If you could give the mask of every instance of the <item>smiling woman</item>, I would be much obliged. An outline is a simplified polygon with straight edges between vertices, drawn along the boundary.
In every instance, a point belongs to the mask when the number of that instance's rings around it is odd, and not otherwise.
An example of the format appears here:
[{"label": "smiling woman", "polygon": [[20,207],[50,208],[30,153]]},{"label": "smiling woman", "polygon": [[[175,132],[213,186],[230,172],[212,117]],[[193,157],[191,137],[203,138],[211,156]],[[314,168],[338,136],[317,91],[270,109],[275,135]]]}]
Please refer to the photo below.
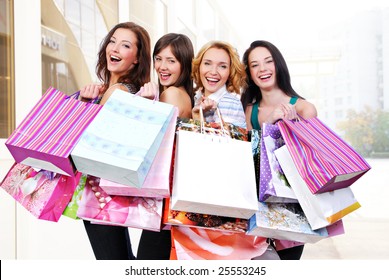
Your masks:
[{"label": "smiling woman", "polygon": [[195,96],[195,105],[192,111],[193,119],[200,119],[200,106],[204,113],[204,117],[207,122],[220,122],[219,117],[215,112],[216,106],[219,110],[224,121],[240,127],[246,128],[245,118],[243,108],[240,99],[240,90],[245,84],[246,75],[242,64],[239,59],[239,55],[234,47],[228,43],[220,41],[211,41],[202,47],[193,61],[192,76],[196,85],[195,90],[198,90]]},{"label": "smiling woman", "polygon": [[[121,89],[133,94],[139,91],[142,85],[150,80],[151,57],[150,52],[150,38],[148,32],[142,27],[132,22],[126,22],[118,24],[107,34],[102,43],[98,55],[98,61],[96,69],[97,75],[100,79],[102,83],[89,85],[85,86],[80,92],[80,96],[85,100],[89,100],[97,98],[98,102],[103,105],[115,89]],[[126,260],[135,258],[132,248],[128,227],[94,224],[88,221],[84,220],[84,225],[96,259],[113,260]],[[92,180],[89,176],[86,181]]]}]

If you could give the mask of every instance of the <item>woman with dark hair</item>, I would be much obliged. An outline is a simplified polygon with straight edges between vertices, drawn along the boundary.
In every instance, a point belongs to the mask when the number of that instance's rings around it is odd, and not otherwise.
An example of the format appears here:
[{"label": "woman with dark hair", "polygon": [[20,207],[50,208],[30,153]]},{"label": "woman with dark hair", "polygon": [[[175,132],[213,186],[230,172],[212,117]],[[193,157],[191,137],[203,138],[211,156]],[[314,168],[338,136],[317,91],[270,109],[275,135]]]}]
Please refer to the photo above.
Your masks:
[{"label": "woman with dark hair", "polygon": [[150,81],[151,55],[150,53],[151,49],[149,33],[144,28],[132,22],[126,22],[118,24],[112,28],[102,41],[98,55],[98,61],[96,67],[96,73],[101,83],[93,84],[88,85],[81,89],[80,94],[83,99],[91,99],[97,96],[101,97],[100,104],[104,104],[114,90],[118,88],[124,90],[134,93],[138,92],[143,85]]},{"label": "woman with dark hair", "polygon": [[[243,62],[246,68],[247,80],[247,88],[243,91],[241,100],[245,111],[247,126],[248,130],[255,129],[261,129],[263,123],[268,123],[273,124],[282,119],[295,119],[299,116],[306,118],[317,117],[317,112],[315,106],[299,95],[292,87],[290,76],[286,62],[278,48],[271,43],[263,40],[259,40],[251,43],[250,47],[245,52],[243,58]],[[300,259],[305,246],[301,245],[278,251],[278,253],[281,259]]]},{"label": "woman with dark hair", "polygon": [[[150,47],[150,38],[148,32],[142,27],[132,22],[120,23],[113,27],[103,40],[98,55],[98,60],[96,68],[96,72],[102,84],[94,84],[88,85],[80,90],[80,95],[83,100],[89,100],[97,98],[97,102],[103,105],[108,99],[115,89],[120,89],[133,94],[139,91],[142,85],[150,81],[151,60]],[[135,259],[132,249],[128,229],[128,227],[94,224],[84,220],[85,228],[95,256],[97,260],[122,260]],[[88,176],[87,182],[97,179]]]},{"label": "woman with dark hair", "polygon": [[[153,52],[154,68],[158,76],[159,98],[160,101],[172,104],[178,108],[178,117],[183,118],[191,118],[191,112],[193,105],[193,83],[191,78],[192,60],[194,56],[193,44],[185,34],[170,33],[163,36],[157,41]],[[143,230],[138,247],[137,259],[144,260],[169,260],[171,248],[171,230],[162,230],[158,232]],[[158,92],[156,85],[150,82],[144,86],[142,95],[153,99]]]},{"label": "woman with dark hair", "polygon": [[[284,118],[292,119],[296,118],[296,113],[305,118],[313,117],[317,115],[316,107],[296,93],[292,86],[289,71],[286,63],[280,51],[271,43],[263,40],[259,40],[253,42],[245,52],[243,58],[243,62],[246,68],[247,80],[247,86],[242,95],[242,101],[245,111],[248,128],[251,129],[256,116],[260,125],[265,122],[270,123],[274,123],[278,120]],[[258,106],[259,113],[251,119],[253,106]]]}]

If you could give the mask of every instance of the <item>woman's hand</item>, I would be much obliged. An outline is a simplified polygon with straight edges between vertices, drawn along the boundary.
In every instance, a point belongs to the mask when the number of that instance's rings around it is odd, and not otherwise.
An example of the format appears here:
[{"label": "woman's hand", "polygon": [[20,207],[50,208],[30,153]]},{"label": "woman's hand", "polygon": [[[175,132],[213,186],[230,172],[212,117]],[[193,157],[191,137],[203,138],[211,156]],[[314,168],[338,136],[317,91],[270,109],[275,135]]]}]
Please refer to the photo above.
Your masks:
[{"label": "woman's hand", "polygon": [[200,107],[201,107],[203,112],[205,112],[216,109],[217,105],[217,103],[213,100],[202,96],[199,103],[193,107],[192,112],[192,118],[195,119],[200,119]]},{"label": "woman's hand", "polygon": [[297,119],[298,117],[296,110],[294,105],[290,104],[279,104],[269,116],[266,122],[274,124],[276,122],[281,119],[285,119],[290,120]]},{"label": "woman's hand", "polygon": [[149,82],[145,84],[143,85],[145,86],[141,87],[140,92],[142,97],[150,99],[155,99],[157,96],[157,101],[159,97],[159,90],[157,84],[156,84],[152,82]]},{"label": "woman's hand", "polygon": [[80,90],[80,96],[81,100],[89,100],[97,98],[100,94],[102,89],[103,88],[101,84],[91,84],[84,87]]}]

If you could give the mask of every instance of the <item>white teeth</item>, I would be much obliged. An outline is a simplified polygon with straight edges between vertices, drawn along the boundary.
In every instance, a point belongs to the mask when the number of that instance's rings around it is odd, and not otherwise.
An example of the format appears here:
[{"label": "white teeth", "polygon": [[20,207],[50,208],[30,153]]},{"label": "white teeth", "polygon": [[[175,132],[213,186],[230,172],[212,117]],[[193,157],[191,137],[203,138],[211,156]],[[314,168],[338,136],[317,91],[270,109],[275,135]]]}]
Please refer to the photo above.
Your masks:
[{"label": "white teeth", "polygon": [[117,60],[121,60],[119,57],[111,55],[111,59]]},{"label": "white teeth", "polygon": [[271,75],[263,75],[265,76],[260,76],[261,79],[266,79],[271,77]]},{"label": "white teeth", "polygon": [[206,79],[209,81],[214,82],[218,82],[219,80],[218,79],[208,78]]}]

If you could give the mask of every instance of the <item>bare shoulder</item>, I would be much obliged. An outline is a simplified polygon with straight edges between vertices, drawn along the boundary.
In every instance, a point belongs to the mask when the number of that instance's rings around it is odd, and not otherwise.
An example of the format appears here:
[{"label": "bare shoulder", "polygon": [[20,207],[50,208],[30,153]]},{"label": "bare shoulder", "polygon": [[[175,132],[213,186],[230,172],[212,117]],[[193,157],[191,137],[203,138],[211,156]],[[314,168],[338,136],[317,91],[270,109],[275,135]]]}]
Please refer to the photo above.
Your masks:
[{"label": "bare shoulder", "polygon": [[298,114],[304,118],[312,118],[317,116],[317,110],[314,104],[306,100],[302,99],[298,99],[297,103],[296,104],[296,110]]},{"label": "bare shoulder", "polygon": [[175,86],[170,86],[170,87],[163,91],[160,96],[160,101],[169,103],[174,102],[172,103],[181,102],[190,102],[190,98],[188,93],[182,88],[174,87]]},{"label": "bare shoulder", "polygon": [[163,102],[171,104],[179,108],[179,116],[182,117],[191,117],[191,113],[192,105],[190,97],[186,91],[182,88],[174,87],[175,86],[170,86],[170,87],[163,91],[160,95],[160,101]]},{"label": "bare shoulder", "polygon": [[113,85],[108,88],[107,93],[110,92],[111,92],[111,93],[117,89],[123,90],[124,91],[129,92],[129,90],[127,86],[125,84],[121,83],[117,83]]},{"label": "bare shoulder", "polygon": [[171,86],[169,87],[161,93],[161,98],[165,97],[168,98],[172,97],[177,98],[185,98],[186,96],[190,97],[189,96],[184,89],[173,86]]},{"label": "bare shoulder", "polygon": [[116,83],[108,88],[104,94],[100,102],[101,105],[105,104],[106,102],[115,90],[118,89],[128,92],[129,92],[128,88],[123,84],[119,83]]}]

